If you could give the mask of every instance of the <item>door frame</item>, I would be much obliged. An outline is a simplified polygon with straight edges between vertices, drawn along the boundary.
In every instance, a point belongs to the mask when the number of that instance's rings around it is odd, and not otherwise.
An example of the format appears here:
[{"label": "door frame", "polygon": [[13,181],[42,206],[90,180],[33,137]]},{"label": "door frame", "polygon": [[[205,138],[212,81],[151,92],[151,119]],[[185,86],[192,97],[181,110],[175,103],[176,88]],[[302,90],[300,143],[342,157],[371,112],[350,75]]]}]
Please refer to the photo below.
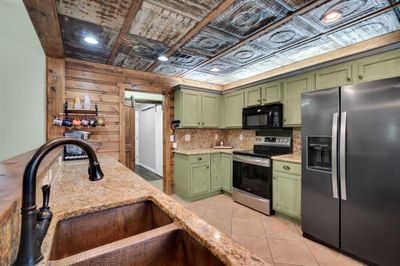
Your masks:
[{"label": "door frame", "polygon": [[134,91],[146,93],[161,94],[164,96],[162,101],[163,117],[163,192],[167,194],[173,194],[173,154],[172,143],[170,140],[170,135],[173,134],[170,125],[173,119],[173,112],[174,92],[172,86],[171,88],[163,89],[160,93],[160,91],[147,90],[139,89],[133,89],[132,84],[122,83],[117,84],[120,94],[120,153],[120,162],[124,164],[126,163],[125,152],[125,130],[124,126],[125,124],[125,118],[122,110],[125,100],[125,91]]}]

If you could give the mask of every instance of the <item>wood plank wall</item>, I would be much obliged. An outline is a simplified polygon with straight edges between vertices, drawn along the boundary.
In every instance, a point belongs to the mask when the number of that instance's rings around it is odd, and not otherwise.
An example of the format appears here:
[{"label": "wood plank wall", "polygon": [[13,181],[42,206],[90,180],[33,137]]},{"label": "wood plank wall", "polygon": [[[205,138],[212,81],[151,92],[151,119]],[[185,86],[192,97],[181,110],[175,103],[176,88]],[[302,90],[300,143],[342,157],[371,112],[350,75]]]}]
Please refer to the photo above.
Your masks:
[{"label": "wood plank wall", "polygon": [[57,74],[60,78],[57,93],[63,93],[65,83],[65,91],[64,95],[54,95],[48,84],[48,137],[55,138],[53,137],[62,136],[62,131],[54,131],[51,124],[53,116],[61,110],[64,97],[72,107],[75,97],[79,96],[82,102],[85,95],[89,95],[91,99],[92,104],[97,103],[99,107],[99,115],[104,116],[106,123],[106,127],[97,127],[93,129],[84,129],[92,133],[89,140],[97,153],[110,155],[122,162],[125,162],[125,152],[123,123],[124,116],[121,112],[121,108],[123,101],[123,97],[125,89],[143,92],[161,93],[166,96],[163,104],[164,114],[164,192],[169,194],[173,193],[173,162],[172,145],[169,140],[170,130],[170,123],[173,118],[174,108],[172,87],[181,84],[215,90],[220,90],[221,86],[206,83],[190,81],[178,78],[170,78],[147,72],[143,72],[105,65],[70,59],[65,59],[65,67],[58,61],[63,59],[58,59],[48,58],[48,62],[53,62],[48,64],[48,71],[51,70]]}]

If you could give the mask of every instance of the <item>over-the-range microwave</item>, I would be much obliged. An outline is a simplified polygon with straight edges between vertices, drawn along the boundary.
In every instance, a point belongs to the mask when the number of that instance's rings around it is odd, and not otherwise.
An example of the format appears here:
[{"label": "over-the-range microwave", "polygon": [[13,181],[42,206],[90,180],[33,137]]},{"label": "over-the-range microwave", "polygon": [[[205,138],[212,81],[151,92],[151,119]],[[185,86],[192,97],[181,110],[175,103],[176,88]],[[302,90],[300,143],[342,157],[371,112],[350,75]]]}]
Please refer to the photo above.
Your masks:
[{"label": "over-the-range microwave", "polygon": [[242,115],[243,129],[258,129],[260,130],[265,129],[279,129],[283,127],[282,119],[283,113],[283,105],[281,103],[268,105],[243,108]]}]

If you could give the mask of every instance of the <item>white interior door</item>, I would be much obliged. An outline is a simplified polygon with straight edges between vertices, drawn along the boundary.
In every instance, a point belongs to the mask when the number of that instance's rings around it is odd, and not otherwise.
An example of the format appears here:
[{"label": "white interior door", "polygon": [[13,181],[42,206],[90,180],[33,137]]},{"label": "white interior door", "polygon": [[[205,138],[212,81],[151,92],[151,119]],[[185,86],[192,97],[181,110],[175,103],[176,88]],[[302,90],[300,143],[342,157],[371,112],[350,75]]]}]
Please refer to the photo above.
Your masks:
[{"label": "white interior door", "polygon": [[163,114],[162,107],[161,105],[157,105],[155,111],[156,109],[155,118],[155,134],[156,140],[155,138],[156,146],[155,144],[156,149],[156,153],[155,151],[156,157],[156,172],[159,176],[163,176]]},{"label": "white interior door", "polygon": [[138,112],[136,108],[135,110],[135,160],[136,164],[140,165],[139,154],[139,110]]}]

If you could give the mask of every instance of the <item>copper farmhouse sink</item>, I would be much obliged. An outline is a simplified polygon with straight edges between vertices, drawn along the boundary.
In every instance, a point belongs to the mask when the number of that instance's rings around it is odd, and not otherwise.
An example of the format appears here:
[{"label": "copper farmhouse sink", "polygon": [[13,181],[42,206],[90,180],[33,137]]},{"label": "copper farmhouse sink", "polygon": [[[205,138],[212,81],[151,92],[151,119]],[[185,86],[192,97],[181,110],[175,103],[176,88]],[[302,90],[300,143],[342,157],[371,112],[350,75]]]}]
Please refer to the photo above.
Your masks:
[{"label": "copper farmhouse sink", "polygon": [[55,260],[70,256],[96,247],[100,246],[144,232],[159,227],[172,223],[172,219],[151,201],[145,201],[129,205],[123,206],[95,212],[75,217],[60,221],[57,225],[50,256],[50,260]]},{"label": "copper farmhouse sink", "polygon": [[86,214],[60,221],[57,225],[49,262],[50,265],[141,265],[200,265],[224,265],[210,250],[192,237],[186,232],[173,223],[172,219],[151,201],[145,201],[139,203]]}]

